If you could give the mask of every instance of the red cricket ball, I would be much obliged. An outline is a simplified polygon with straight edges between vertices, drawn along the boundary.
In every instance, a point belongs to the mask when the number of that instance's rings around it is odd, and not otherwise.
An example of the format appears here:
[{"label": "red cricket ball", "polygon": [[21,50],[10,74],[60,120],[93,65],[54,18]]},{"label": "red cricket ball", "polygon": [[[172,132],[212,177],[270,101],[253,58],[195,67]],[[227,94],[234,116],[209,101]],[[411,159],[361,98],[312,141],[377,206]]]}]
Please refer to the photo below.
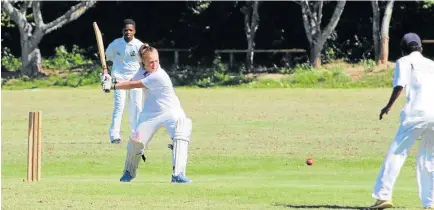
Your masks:
[{"label": "red cricket ball", "polygon": [[310,166],[311,165],[313,165],[314,161],[312,158],[309,158],[306,160],[306,164]]}]

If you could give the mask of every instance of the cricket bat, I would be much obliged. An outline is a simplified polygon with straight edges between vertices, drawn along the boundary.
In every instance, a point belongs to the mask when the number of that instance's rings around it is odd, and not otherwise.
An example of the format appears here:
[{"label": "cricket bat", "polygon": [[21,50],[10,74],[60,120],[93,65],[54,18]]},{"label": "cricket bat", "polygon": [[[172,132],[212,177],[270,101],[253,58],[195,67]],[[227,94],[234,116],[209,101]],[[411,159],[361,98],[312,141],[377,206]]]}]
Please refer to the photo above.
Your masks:
[{"label": "cricket bat", "polygon": [[102,36],[101,32],[96,22],[93,22],[93,26],[95,33],[97,43],[98,47],[99,56],[102,68],[106,68],[107,66],[105,58],[105,51]]}]

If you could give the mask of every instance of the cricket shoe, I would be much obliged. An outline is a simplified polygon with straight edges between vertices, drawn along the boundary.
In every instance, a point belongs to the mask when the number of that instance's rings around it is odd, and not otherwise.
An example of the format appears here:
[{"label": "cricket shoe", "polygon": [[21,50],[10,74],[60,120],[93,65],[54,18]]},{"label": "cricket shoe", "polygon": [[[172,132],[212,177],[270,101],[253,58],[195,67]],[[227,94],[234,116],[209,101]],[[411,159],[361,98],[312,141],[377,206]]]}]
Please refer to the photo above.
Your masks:
[{"label": "cricket shoe", "polygon": [[183,173],[180,173],[180,174],[176,176],[172,175],[172,179],[171,182],[174,183],[189,183],[193,181],[191,180],[185,176],[184,177]]},{"label": "cricket shoe", "polygon": [[111,140],[111,143],[114,144],[120,144],[121,143],[121,139],[119,138]]},{"label": "cricket shoe", "polygon": [[134,179],[128,171],[124,171],[124,172],[121,178],[120,177],[120,182],[131,182],[132,179]]},{"label": "cricket shoe", "polygon": [[388,200],[377,200],[373,205],[368,208],[371,209],[379,209],[392,208],[393,206],[392,201]]}]

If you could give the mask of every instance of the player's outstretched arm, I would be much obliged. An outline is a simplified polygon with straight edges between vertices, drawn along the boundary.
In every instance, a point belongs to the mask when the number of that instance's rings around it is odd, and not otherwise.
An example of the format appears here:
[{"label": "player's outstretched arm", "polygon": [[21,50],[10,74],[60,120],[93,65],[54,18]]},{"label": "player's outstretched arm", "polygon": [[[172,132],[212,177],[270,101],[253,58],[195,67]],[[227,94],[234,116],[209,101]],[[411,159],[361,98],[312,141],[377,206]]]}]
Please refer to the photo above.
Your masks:
[{"label": "player's outstretched arm", "polygon": [[109,93],[111,89],[115,89],[113,90],[120,89],[125,89],[125,90],[137,88],[143,88],[145,87],[140,80],[136,81],[131,80],[129,81],[121,81],[119,82],[112,78],[111,77],[110,75],[107,76],[101,75],[102,84],[102,88],[104,92]]},{"label": "player's outstretched arm", "polygon": [[399,60],[398,60],[395,65],[395,70],[393,82],[393,90],[389,100],[387,104],[380,112],[379,119],[382,120],[384,114],[388,114],[388,113],[392,107],[392,106],[401,93],[404,87],[405,87],[409,84],[410,72],[411,72],[410,67],[414,67],[409,63],[405,61]]},{"label": "player's outstretched arm", "polygon": [[391,95],[387,105],[381,110],[380,114],[379,119],[382,120],[384,114],[388,114],[388,113],[396,100],[402,92],[403,88],[402,86],[397,86],[393,88],[393,91]]},{"label": "player's outstretched arm", "polygon": [[131,81],[124,81],[118,82],[114,84],[114,89],[129,89],[140,88],[144,88],[144,86],[140,80],[135,81],[129,80]]}]

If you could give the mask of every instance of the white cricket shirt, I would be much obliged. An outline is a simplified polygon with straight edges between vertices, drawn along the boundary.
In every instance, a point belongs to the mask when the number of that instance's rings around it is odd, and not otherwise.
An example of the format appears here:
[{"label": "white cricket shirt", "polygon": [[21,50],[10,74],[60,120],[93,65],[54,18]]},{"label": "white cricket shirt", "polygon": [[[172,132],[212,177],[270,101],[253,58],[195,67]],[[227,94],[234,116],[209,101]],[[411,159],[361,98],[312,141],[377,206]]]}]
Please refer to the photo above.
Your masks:
[{"label": "white cricket shirt", "polygon": [[402,111],[403,122],[409,122],[434,121],[434,61],[423,57],[421,53],[417,52],[414,52],[409,55],[400,58],[396,63],[393,83],[393,87],[400,86],[404,87],[406,92],[406,103]]},{"label": "white cricket shirt", "polygon": [[141,41],[135,38],[127,43],[123,37],[116,39],[107,47],[106,53],[106,57],[108,61],[112,61],[113,65],[111,71],[111,76],[119,80],[129,80],[136,74],[140,67],[141,59],[139,51],[140,47],[144,44]]},{"label": "white cricket shirt", "polygon": [[157,70],[151,73],[146,71],[142,68],[139,71],[133,78],[132,80],[140,80],[145,87],[143,88],[145,100],[144,100],[142,112],[147,113],[160,113],[167,110],[171,109],[182,110],[181,105],[179,99],[176,94],[172,84],[171,80],[166,71],[159,67]]}]

